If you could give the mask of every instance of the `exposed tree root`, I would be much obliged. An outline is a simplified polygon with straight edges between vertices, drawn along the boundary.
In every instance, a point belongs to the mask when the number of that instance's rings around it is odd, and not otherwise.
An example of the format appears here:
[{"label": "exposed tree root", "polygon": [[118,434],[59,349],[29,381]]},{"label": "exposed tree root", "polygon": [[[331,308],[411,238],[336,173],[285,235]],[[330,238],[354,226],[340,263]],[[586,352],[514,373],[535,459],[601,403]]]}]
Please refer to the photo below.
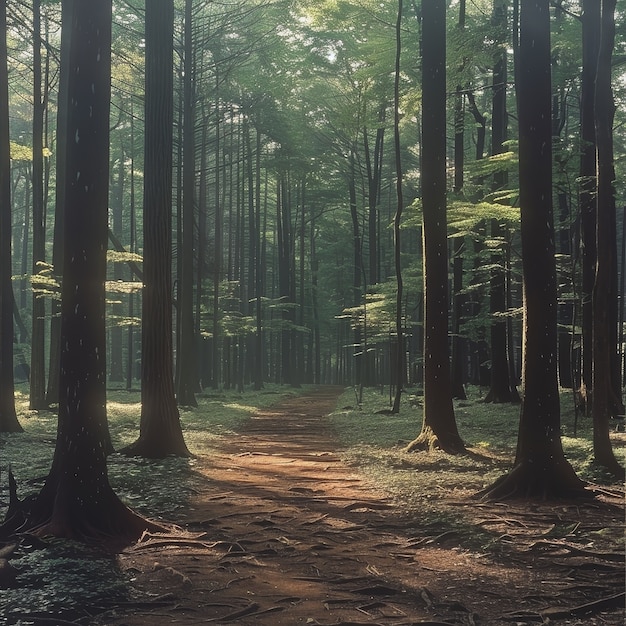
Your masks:
[{"label": "exposed tree root", "polygon": [[430,426],[424,426],[418,437],[408,444],[405,449],[405,452],[428,451],[440,450],[449,454],[463,454],[466,450],[464,444],[458,437],[451,434],[448,436],[444,433],[437,434]]},{"label": "exposed tree root", "polygon": [[175,443],[169,441],[164,441],[163,438],[155,438],[141,437],[133,443],[119,450],[119,453],[126,456],[134,456],[152,459],[162,459],[170,456],[185,457],[189,457],[193,456],[182,439]]},{"label": "exposed tree root", "polygon": [[56,490],[19,500],[14,478],[10,474],[10,494],[11,502],[4,521],[0,526],[0,538],[14,537],[18,534],[27,534],[38,538],[54,537],[82,541],[93,541],[106,545],[118,547],[134,542],[147,530],[153,532],[167,532],[172,530],[162,524],[147,519],[128,508],[117,496],[110,487],[101,490],[99,499],[88,504],[78,498],[73,498],[57,486]]},{"label": "exposed tree root", "polygon": [[586,488],[586,483],[579,479],[567,461],[553,463],[550,467],[540,464],[534,464],[528,461],[517,462],[509,473],[499,478],[494,484],[477,493],[478,497],[487,500],[526,499],[539,499],[543,500],[562,499],[593,499],[594,495],[592,491]]}]

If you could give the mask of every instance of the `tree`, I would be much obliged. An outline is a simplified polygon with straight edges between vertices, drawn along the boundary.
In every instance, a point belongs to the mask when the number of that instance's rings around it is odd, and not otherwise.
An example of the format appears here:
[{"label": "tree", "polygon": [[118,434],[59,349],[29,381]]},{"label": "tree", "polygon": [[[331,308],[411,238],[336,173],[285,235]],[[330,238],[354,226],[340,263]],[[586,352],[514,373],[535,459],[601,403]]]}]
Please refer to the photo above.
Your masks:
[{"label": "tree", "polygon": [[448,340],[448,271],[446,198],[446,1],[433,0],[422,5],[422,163],[421,180],[423,211],[423,261],[425,314],[424,319],[424,400],[422,429],[418,437],[408,445],[408,449],[439,447],[450,454],[464,451],[464,444],[458,432],[453,408]]},{"label": "tree", "polygon": [[[498,219],[491,219],[491,239],[502,241],[497,254],[493,255],[492,262],[496,267],[492,274],[490,284],[490,311],[492,315],[490,332],[491,344],[491,387],[485,399],[486,402],[519,402],[520,398],[515,385],[511,380],[507,339],[507,321],[502,315],[507,309],[506,292],[506,277],[505,248],[508,244],[507,240],[508,230]],[[507,131],[506,90],[507,80],[506,41],[508,0],[495,0],[493,8],[493,22],[497,32],[496,39],[498,44],[493,69],[492,118],[492,155],[502,154]],[[493,189],[497,192],[506,188],[507,180],[507,171],[503,170],[494,174]]]},{"label": "tree", "polygon": [[183,132],[183,145],[182,186],[183,192],[181,212],[182,212],[182,227],[179,250],[178,322],[177,329],[178,336],[176,393],[178,404],[182,406],[197,406],[195,392],[198,386],[196,362],[196,350],[194,334],[193,305],[193,263],[194,241],[194,206],[195,184],[194,96],[192,26],[192,0],[185,0],[184,38]]},{"label": "tree", "polygon": [[112,490],[108,480],[106,460],[106,437],[105,294],[108,196],[111,23],[111,0],[81,0],[74,3],[72,23],[62,25],[70,34],[68,89],[70,105],[68,116],[69,136],[74,140],[68,142],[65,199],[63,282],[62,288],[60,393],[57,437],[52,466],[43,487],[35,501],[26,526],[36,534],[75,538],[108,535],[136,538],[151,524],[127,508]]},{"label": "tree", "polygon": [[396,167],[396,185],[397,207],[394,219],[394,254],[397,290],[396,295],[396,303],[395,320],[397,341],[395,370],[396,374],[396,391],[392,409],[392,413],[398,413],[400,409],[400,403],[404,382],[404,358],[402,320],[403,288],[400,239],[401,221],[403,210],[403,178],[399,123],[400,125],[400,92],[399,85],[400,81],[401,59],[402,0],[398,1],[398,13],[396,25],[396,52],[394,86],[394,147]]},{"label": "tree", "polygon": [[14,299],[11,278],[11,215],[11,186],[8,78],[6,28],[6,2],[0,8],[0,432],[21,432],[22,428],[17,420],[14,393],[13,356],[14,328],[13,323],[13,305]]},{"label": "tree", "polygon": [[527,0],[521,3],[516,81],[519,127],[519,172],[524,309],[522,378],[523,392],[516,457],[512,470],[483,492],[489,497],[502,498],[513,496],[549,498],[583,493],[584,484],[577,476],[564,455],[560,435],[560,402],[557,375],[557,291],[552,202],[551,57],[549,0]]},{"label": "tree", "polygon": [[[33,5],[33,149],[32,174],[32,274],[33,278],[39,271],[39,263],[45,261],[45,236],[43,139],[45,102],[42,95],[41,20],[41,0],[34,0]],[[45,327],[45,298],[34,291],[32,301],[31,361],[30,368],[30,409],[47,409],[46,395],[44,353]]]},{"label": "tree", "polygon": [[[67,76],[69,65],[69,38],[66,30],[65,35],[61,37],[59,82],[59,92],[57,106],[56,177],[54,223],[52,259],[55,277],[59,284],[62,282],[61,272],[63,260],[63,212],[65,204],[65,186],[63,182],[65,178],[65,174],[67,139],[67,118],[69,107],[68,101]],[[46,397],[47,404],[51,405],[58,402],[59,392],[60,334],[60,298],[53,298],[51,302],[51,309],[49,363],[48,382]],[[74,2],[62,2],[61,22],[66,24],[72,22],[71,12]]]},{"label": "tree", "polygon": [[172,291],[171,268],[171,225],[173,126],[173,37],[174,12],[173,0],[151,0],[145,8],[145,100],[144,195],[143,227],[144,239],[143,270],[141,395],[142,403],[139,439],[123,450],[124,453],[154,458],[162,458],[168,455],[188,456],[189,452],[184,441],[174,389],[172,358]]},{"label": "tree", "polygon": [[601,0],[601,24],[595,90],[596,174],[596,243],[597,253],[595,277],[592,296],[592,350],[593,372],[592,379],[593,393],[592,412],[594,431],[594,456],[596,461],[623,480],[626,473],[615,458],[609,435],[609,419],[614,413],[616,405],[622,406],[619,379],[619,361],[616,368],[617,350],[617,268],[615,191],[614,187],[615,173],[613,154],[613,124],[615,107],[611,87],[611,59],[615,35],[615,0]]},{"label": "tree", "polygon": [[592,294],[595,278],[595,271],[597,251],[596,245],[596,140],[594,99],[600,34],[600,2],[596,0],[583,0],[582,25],[582,66],[580,116],[580,129],[581,139],[580,177],[581,183],[579,201],[580,210],[582,285],[581,322],[582,365],[580,391],[580,399],[586,413],[590,413],[592,404],[592,363],[593,359],[592,326]]}]

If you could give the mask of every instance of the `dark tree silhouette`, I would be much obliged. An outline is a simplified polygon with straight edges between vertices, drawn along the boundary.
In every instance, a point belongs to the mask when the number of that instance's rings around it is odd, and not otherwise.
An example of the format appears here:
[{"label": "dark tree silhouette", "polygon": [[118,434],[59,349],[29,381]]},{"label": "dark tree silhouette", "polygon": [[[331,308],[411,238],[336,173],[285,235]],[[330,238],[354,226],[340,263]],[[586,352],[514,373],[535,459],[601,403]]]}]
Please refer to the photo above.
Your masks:
[{"label": "dark tree silhouette", "polygon": [[453,408],[448,340],[448,255],[446,201],[446,1],[433,0],[422,5],[422,172],[424,287],[425,310],[424,329],[424,407],[422,428],[418,437],[409,445],[408,449],[439,447],[447,452],[458,453],[464,451],[464,444],[458,432]]},{"label": "dark tree silhouette", "polygon": [[183,189],[182,208],[182,230],[180,238],[178,306],[176,391],[178,404],[182,406],[197,406],[195,395],[198,385],[196,349],[194,333],[193,304],[194,201],[195,183],[195,130],[192,31],[192,0],[185,0],[184,40],[183,128],[183,160],[182,183]]},{"label": "dark tree silhouette", "polygon": [[63,25],[70,37],[68,88],[70,106],[68,116],[69,141],[67,153],[65,225],[61,321],[61,349],[59,415],[56,445],[51,470],[32,507],[26,527],[37,534],[76,538],[107,536],[134,538],[152,524],[129,510],[115,494],[108,481],[106,458],[105,313],[105,295],[109,161],[109,129],[112,0],[81,0],[74,4],[72,23]]},{"label": "dark tree silhouette", "polygon": [[184,441],[174,389],[172,355],[171,210],[172,191],[173,103],[173,33],[174,13],[173,0],[151,0],[145,7],[145,92],[144,197],[143,230],[144,234],[142,322],[142,356],[141,377],[142,407],[139,439],[121,452],[154,458],[160,458],[170,455],[188,456],[189,452]]},{"label": "dark tree silhouette", "polygon": [[581,305],[581,327],[582,361],[580,391],[580,402],[584,411],[589,414],[592,406],[592,360],[593,356],[592,341],[592,294],[594,283],[597,252],[596,235],[596,140],[594,99],[600,34],[600,0],[583,0],[581,20],[582,26],[582,55],[581,98],[580,106],[581,144],[580,177],[581,183],[579,199],[580,220],[582,292]]},{"label": "dark tree silhouette", "polygon": [[[69,39],[67,32],[61,37],[59,87],[57,110],[56,149],[56,181],[65,181],[65,173],[67,138],[67,121],[68,105],[67,74],[69,63]],[[52,298],[51,303],[49,366],[46,401],[49,406],[58,402],[59,392],[60,334],[60,300]],[[54,227],[52,261],[56,280],[60,283],[62,279],[61,274],[63,259],[63,213],[65,202],[64,196],[65,190],[64,184],[57,184],[55,190]],[[61,11],[61,21],[66,24],[70,22],[74,2],[62,2]]]},{"label": "dark tree silhouette", "polygon": [[[519,402],[520,398],[515,384],[511,379],[510,356],[508,352],[507,321],[501,314],[507,310],[506,273],[506,249],[509,230],[496,219],[491,219],[491,237],[502,241],[502,246],[492,258],[492,264],[497,267],[492,273],[490,281],[490,310],[492,317],[490,330],[491,358],[491,387],[484,401],[493,403],[508,402]],[[507,76],[506,49],[508,0],[499,0],[494,3],[492,22],[496,29],[498,45],[493,70],[492,111],[492,140],[491,155],[503,153],[507,130],[506,94]],[[494,174],[493,187],[495,192],[506,188],[509,179],[505,170]]]},{"label": "dark tree silhouette", "polygon": [[526,497],[554,497],[584,494],[584,484],[576,475],[563,453],[560,434],[560,403],[557,376],[557,288],[552,207],[551,74],[549,0],[529,0],[521,4],[519,54],[516,79],[519,125],[519,170],[524,308],[523,366],[522,371],[524,392],[521,410],[516,457],[513,469],[484,492],[487,497],[502,498],[516,495]]},{"label": "dark tree silhouette", "polygon": [[13,295],[11,277],[11,189],[8,80],[6,33],[6,3],[2,3],[0,10],[0,432],[20,432],[22,429],[17,419],[14,396],[13,354]]},{"label": "dark tree silhouette", "polygon": [[[33,5],[33,142],[32,179],[32,275],[39,273],[39,263],[45,261],[44,175],[43,143],[45,102],[42,90],[42,75],[41,0],[34,0]],[[30,392],[30,408],[36,410],[48,408],[46,394],[44,349],[45,333],[45,299],[33,291],[32,302],[31,329]]]},{"label": "dark tree silhouette", "polygon": [[404,383],[404,358],[402,320],[403,285],[401,258],[401,242],[400,238],[403,207],[403,178],[400,137],[400,92],[399,88],[400,82],[401,58],[401,34],[403,1],[399,0],[395,34],[396,32],[396,48],[394,82],[394,148],[396,172],[396,185],[397,207],[394,219],[394,260],[396,279],[396,301],[395,316],[397,345],[395,370],[396,374],[395,384],[396,388],[392,412],[399,413],[401,397]]},{"label": "dark tree silhouette", "polygon": [[597,253],[595,280],[592,297],[593,374],[592,378],[593,390],[592,414],[594,425],[594,456],[596,461],[623,480],[625,473],[615,457],[609,435],[609,418],[614,414],[616,405],[622,410],[619,359],[617,351],[617,305],[618,299],[617,276],[616,221],[615,191],[614,187],[615,173],[613,151],[613,125],[615,106],[613,99],[611,83],[611,59],[615,36],[615,0],[601,0],[601,18],[600,41],[595,84],[595,110],[597,182],[596,205],[596,231]]}]

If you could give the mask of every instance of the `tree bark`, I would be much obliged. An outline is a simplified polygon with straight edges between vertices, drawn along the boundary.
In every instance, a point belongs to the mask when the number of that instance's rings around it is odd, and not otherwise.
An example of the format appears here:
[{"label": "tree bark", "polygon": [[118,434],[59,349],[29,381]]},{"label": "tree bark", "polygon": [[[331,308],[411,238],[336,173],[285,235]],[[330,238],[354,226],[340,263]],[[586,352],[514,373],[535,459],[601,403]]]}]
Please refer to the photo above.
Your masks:
[{"label": "tree bark", "polygon": [[[497,220],[491,219],[491,238],[502,242],[498,254],[492,256],[492,265],[497,266],[490,277],[490,303],[491,325],[490,329],[491,359],[491,387],[484,401],[494,403],[511,402],[518,403],[520,399],[515,385],[510,378],[510,373],[507,334],[507,321],[502,315],[507,310],[507,299],[505,273],[507,268],[505,247],[508,246],[508,229]],[[493,69],[492,114],[492,142],[491,155],[503,153],[507,132],[506,87],[507,81],[506,51],[504,47],[506,42],[508,0],[495,0],[493,10],[493,23],[496,29],[499,46]],[[492,187],[495,192],[507,187],[508,179],[506,172],[495,173]]]},{"label": "tree bark", "polygon": [[[44,105],[42,90],[42,80],[40,0],[34,0],[33,5],[33,148],[32,175],[32,276],[34,277],[40,272],[39,263],[45,261],[45,229],[43,172],[43,139]],[[35,410],[48,408],[46,397],[44,340],[45,336],[45,299],[33,291],[32,304],[30,382],[30,408]]]},{"label": "tree bark", "polygon": [[144,253],[143,257],[144,283],[142,306],[142,382],[141,391],[142,405],[139,439],[121,452],[151,458],[163,458],[169,455],[188,456],[189,452],[184,441],[173,383],[172,333],[172,281],[171,230],[173,131],[173,35],[174,13],[173,0],[152,0],[146,5],[145,18],[146,27],[145,42],[146,49],[144,175]]},{"label": "tree bark", "polygon": [[594,434],[594,460],[623,481],[626,473],[615,458],[609,435],[609,419],[621,405],[621,385],[615,371],[615,363],[618,359],[617,346],[617,269],[615,192],[614,185],[615,173],[613,153],[613,124],[615,109],[611,84],[611,59],[615,35],[615,0],[602,0],[600,40],[595,87],[595,115],[597,182],[596,207],[596,233],[597,255],[596,270],[592,298],[593,376],[593,398],[592,411]]},{"label": "tree bark", "polygon": [[192,0],[185,1],[184,47],[183,148],[183,163],[182,234],[178,257],[181,266],[178,303],[179,313],[177,364],[177,401],[179,406],[197,406],[195,392],[198,387],[194,330],[193,307],[194,200],[195,194],[195,143],[194,139],[195,123],[193,96]]},{"label": "tree bark", "polygon": [[21,432],[22,428],[17,419],[14,394],[13,345],[14,337],[12,276],[11,239],[12,230],[10,141],[6,24],[6,3],[2,3],[0,10],[0,432]]},{"label": "tree bark", "polygon": [[[55,279],[61,284],[62,280],[64,222],[65,188],[64,184],[66,165],[68,111],[69,107],[67,86],[69,61],[69,38],[66,30],[61,37],[58,107],[57,112],[56,169],[55,204],[52,261]],[[61,346],[60,341],[60,312],[61,308],[60,299],[51,299],[50,346],[49,365],[46,401],[49,405],[59,402],[59,367]],[[61,2],[61,22],[66,24],[71,23],[72,17],[73,1]]]},{"label": "tree bark", "polygon": [[395,324],[397,345],[395,371],[396,375],[395,386],[395,395],[392,408],[392,413],[397,414],[400,410],[400,404],[404,383],[405,362],[403,345],[404,343],[402,323],[403,285],[401,257],[401,242],[400,238],[403,207],[403,176],[399,125],[400,121],[400,93],[399,89],[401,64],[401,34],[403,1],[399,0],[395,33],[396,37],[396,47],[394,81],[394,145],[396,176],[396,185],[397,207],[393,222],[394,228],[394,259],[396,282]]},{"label": "tree bark", "polygon": [[519,172],[524,303],[523,372],[524,395],[521,410],[516,458],[513,469],[484,492],[487,497],[502,498],[513,496],[546,498],[582,495],[584,486],[563,454],[560,433],[560,405],[557,375],[557,290],[552,207],[552,163],[550,33],[549,0],[528,0],[521,5],[518,70],[516,78],[519,126]]},{"label": "tree bark", "polygon": [[457,428],[452,400],[448,335],[448,263],[446,197],[446,1],[433,0],[422,5],[422,151],[426,158],[422,158],[423,246],[425,315],[424,320],[424,403],[421,434],[409,445],[408,449],[439,447],[448,453],[459,453],[465,449]]},{"label": "tree bark", "polygon": [[58,432],[52,466],[43,488],[38,495],[25,528],[37,534],[73,538],[98,537],[134,539],[145,529],[154,526],[128,509],[114,493],[108,481],[106,459],[106,380],[105,297],[108,191],[111,22],[111,2],[104,0],[82,0],[75,4],[72,23],[62,25],[71,31],[68,90],[72,103],[68,119],[69,138],[66,176],[65,241],[62,288],[60,393]]},{"label": "tree bark", "polygon": [[581,325],[582,366],[581,370],[580,401],[586,413],[591,415],[593,365],[592,296],[595,274],[597,253],[596,240],[596,139],[594,98],[600,35],[600,0],[583,0],[582,27],[582,38],[583,48],[580,113],[581,133],[580,189],[579,202],[580,209],[582,284]]}]

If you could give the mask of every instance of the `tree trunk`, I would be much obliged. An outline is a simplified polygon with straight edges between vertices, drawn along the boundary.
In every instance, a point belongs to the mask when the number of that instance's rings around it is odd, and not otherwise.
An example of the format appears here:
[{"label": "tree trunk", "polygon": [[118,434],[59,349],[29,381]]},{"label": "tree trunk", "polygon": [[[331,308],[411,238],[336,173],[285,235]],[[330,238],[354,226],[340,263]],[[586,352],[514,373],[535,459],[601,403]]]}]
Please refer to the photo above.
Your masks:
[{"label": "tree trunk", "polygon": [[593,398],[592,411],[594,434],[594,460],[623,481],[626,473],[615,458],[609,436],[609,419],[621,405],[621,385],[616,381],[615,364],[617,357],[617,268],[615,191],[614,187],[615,173],[613,153],[613,124],[615,109],[611,84],[611,59],[615,36],[615,26],[614,17],[616,0],[602,0],[600,41],[595,86],[596,161],[597,165],[596,228],[597,258],[595,280],[592,297],[593,375]]},{"label": "tree trunk", "polygon": [[195,170],[195,147],[194,134],[195,130],[193,73],[192,20],[192,0],[186,0],[185,5],[184,69],[183,168],[182,236],[181,247],[177,253],[181,266],[178,304],[179,308],[179,332],[177,359],[177,401],[179,406],[197,406],[195,392],[198,387],[196,361],[196,350],[194,334],[193,303],[194,222]]},{"label": "tree trunk", "polygon": [[[264,378],[264,347],[263,312],[262,301],[264,285],[264,268],[261,239],[261,134],[259,128],[256,128],[256,177],[255,196],[256,200],[255,213],[255,230],[254,245],[255,255],[254,286],[256,326],[255,345],[254,389],[258,391],[262,389]],[[265,202],[265,214],[267,210],[267,206]],[[267,183],[265,187],[267,194]]]},{"label": "tree trunk", "polygon": [[[63,246],[64,222],[66,161],[68,109],[69,105],[67,92],[69,49],[69,38],[62,35],[61,40],[57,124],[55,205],[52,261],[55,279],[61,284],[62,280]],[[60,341],[60,314],[61,306],[60,299],[51,299],[50,347],[48,381],[46,396],[46,401],[49,406],[59,401],[59,366],[61,346]],[[61,9],[61,22],[67,24],[72,21],[72,14],[73,2],[62,2]]]},{"label": "tree trunk", "polygon": [[[492,264],[498,267],[492,273],[490,281],[490,302],[491,324],[490,328],[491,348],[491,385],[489,391],[484,402],[520,402],[520,397],[514,384],[510,379],[510,373],[507,334],[507,321],[501,314],[507,311],[507,301],[505,276],[506,268],[506,252],[505,248],[508,244],[508,230],[496,220],[491,220],[491,240],[501,240],[502,244],[498,254],[492,256]],[[507,131],[506,92],[507,79],[506,52],[504,47],[507,39],[507,20],[508,0],[495,0],[493,10],[493,23],[497,31],[497,39],[499,47],[493,70],[492,115],[492,155],[501,154],[504,150]],[[493,190],[498,191],[507,187],[508,179],[505,171],[494,174]]]},{"label": "tree trunk", "polygon": [[449,453],[463,452],[464,446],[457,428],[452,400],[448,338],[448,263],[446,201],[446,42],[446,1],[433,0],[422,5],[422,108],[422,153],[428,157],[422,159],[423,236],[425,313],[424,324],[424,398],[423,421],[420,435],[409,445],[408,449],[439,447]]},{"label": "tree trunk", "polygon": [[[463,261],[464,238],[458,236],[453,239],[452,321],[451,370],[451,382],[453,399],[466,399],[464,367],[467,349],[467,340],[460,336],[460,331],[466,297],[460,293],[463,288]],[[461,194],[464,184],[465,144],[465,113],[463,85],[457,84],[454,103],[454,190],[455,194]],[[466,13],[466,0],[462,0],[459,4],[459,18],[457,27],[461,32],[465,29]],[[465,60],[458,69],[463,72]]]},{"label": "tree trunk", "polygon": [[400,92],[401,48],[402,0],[399,0],[395,33],[396,39],[396,47],[394,81],[394,145],[396,176],[397,207],[393,222],[394,230],[394,260],[396,280],[396,296],[395,317],[396,339],[397,345],[395,371],[396,375],[395,386],[395,395],[392,408],[392,413],[397,414],[400,410],[401,395],[403,390],[405,365],[403,345],[404,344],[402,316],[403,288],[401,257],[401,243],[400,238],[403,207],[403,176],[399,125],[400,121]]},{"label": "tree trunk", "polygon": [[281,371],[280,378],[281,382],[292,385],[297,382],[295,378],[295,373],[292,369],[292,337],[291,328],[293,324],[293,312],[291,308],[291,274],[292,270],[291,261],[291,217],[290,198],[287,192],[287,182],[283,179],[288,175],[284,174],[278,184],[279,194],[277,201],[278,215],[277,214],[278,256],[279,296],[281,300]]},{"label": "tree trunk", "polygon": [[593,356],[592,327],[592,295],[595,275],[597,251],[596,244],[596,142],[594,98],[600,35],[600,0],[583,0],[582,25],[582,35],[583,49],[580,110],[581,122],[581,147],[580,178],[581,182],[579,201],[580,210],[582,283],[581,321],[582,333],[581,339],[582,357],[580,400],[586,413],[591,415],[592,401],[592,360]]},{"label": "tree trunk", "polygon": [[[111,320],[112,324],[109,333],[110,350],[109,355],[109,379],[113,382],[122,382],[124,378],[123,345],[122,329],[118,321],[124,316],[124,308],[120,293],[117,297],[121,300],[114,303],[111,311],[112,315]],[[122,239],[123,229],[123,207],[124,185],[124,151],[121,147],[119,159],[117,163],[117,176],[113,185],[114,195],[111,201],[111,230],[118,239]],[[113,268],[113,279],[118,282],[124,279],[124,266],[116,261]]]},{"label": "tree trunk", "polygon": [[374,151],[372,155],[369,145],[368,131],[365,127],[363,131],[364,148],[368,183],[368,228],[369,250],[369,285],[378,284],[380,278],[379,271],[378,220],[379,222],[378,209],[379,204],[382,174],[382,163],[384,136],[384,126],[386,115],[386,106],[383,102],[380,107],[378,120],[379,125],[376,131]]},{"label": "tree trunk", "polygon": [[62,289],[60,394],[58,430],[52,467],[24,529],[38,534],[73,538],[96,537],[121,537],[134,539],[152,525],[129,510],[116,496],[108,481],[106,459],[106,395],[105,284],[106,272],[109,136],[111,24],[111,2],[103,0],[81,0],[75,3],[72,23],[62,25],[71,29],[71,36],[68,92],[74,104],[70,111],[68,121],[69,136],[66,173],[65,242]]},{"label": "tree trunk", "polygon": [[[39,272],[39,263],[45,261],[45,230],[43,172],[43,139],[44,103],[42,93],[42,79],[40,5],[40,0],[34,0],[33,5],[33,149],[32,176],[32,275],[33,279]],[[32,307],[30,382],[30,408],[35,410],[49,408],[46,399],[45,370],[45,351],[44,347],[45,331],[45,298],[33,292]]]},{"label": "tree trunk", "polygon": [[6,29],[6,2],[0,8],[0,432],[21,432],[22,428],[17,419],[14,394],[13,345],[14,335],[11,248],[12,217],[11,204],[11,173],[10,150],[8,79]]},{"label": "tree trunk", "polygon": [[144,187],[144,253],[143,257],[144,285],[142,304],[142,382],[141,391],[142,405],[139,440],[124,449],[123,453],[153,458],[163,458],[170,455],[188,456],[189,452],[184,441],[175,395],[173,380],[172,337],[172,296],[171,221],[173,133],[173,35],[174,13],[173,0],[152,0],[146,6],[145,18],[146,22],[145,52],[146,56],[145,102]]},{"label": "tree trunk", "polygon": [[519,171],[524,302],[523,375],[524,394],[521,411],[516,457],[513,469],[484,492],[486,496],[496,498],[515,496],[548,498],[583,494],[583,485],[564,456],[560,433],[560,405],[557,375],[557,290],[552,207],[552,152],[549,0],[530,0],[521,4],[518,70],[516,78],[519,126]]}]

